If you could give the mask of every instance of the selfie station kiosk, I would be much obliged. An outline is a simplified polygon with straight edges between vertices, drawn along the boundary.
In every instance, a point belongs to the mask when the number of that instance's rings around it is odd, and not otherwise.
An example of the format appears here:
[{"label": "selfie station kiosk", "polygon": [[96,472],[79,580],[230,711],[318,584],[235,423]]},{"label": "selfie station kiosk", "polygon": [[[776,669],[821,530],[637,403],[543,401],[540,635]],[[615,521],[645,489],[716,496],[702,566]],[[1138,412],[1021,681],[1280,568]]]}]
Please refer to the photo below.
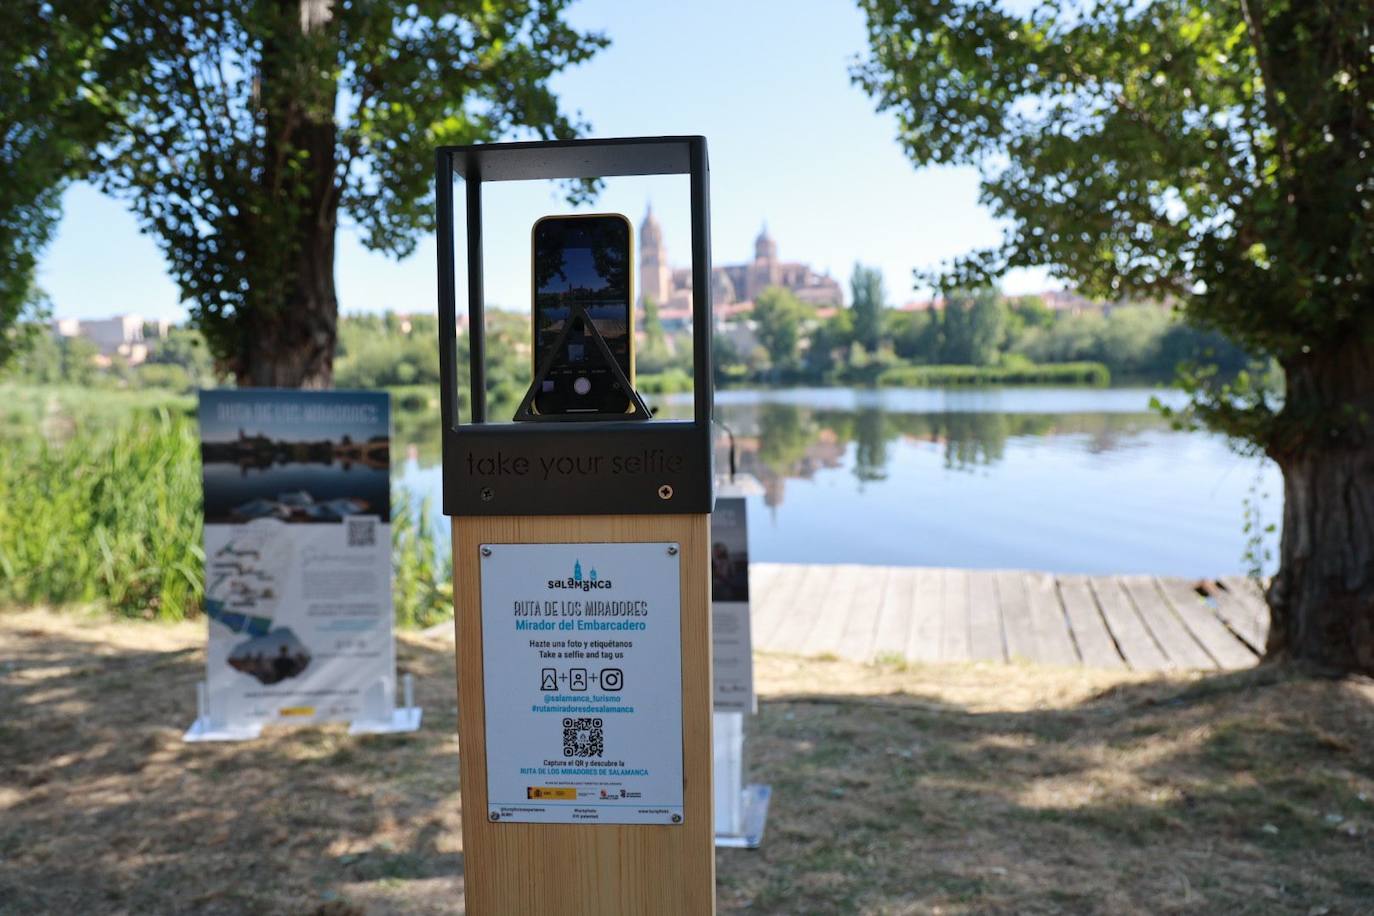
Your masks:
[{"label": "selfie station kiosk", "polygon": [[[437,156],[438,260],[444,513],[452,516],[465,896],[469,914],[705,914],[714,912],[712,703],[709,517],[713,504],[708,148],[703,137],[657,138],[514,143],[440,148]],[[486,183],[643,175],[689,175],[692,250],[694,406],[691,420],[654,419],[573,292],[555,345],[534,359],[533,381],[514,418],[488,418],[485,394],[483,259],[483,188]],[[540,414],[530,406],[576,323],[629,395],[630,407],[614,414]],[[468,318],[470,416],[458,417],[457,307],[465,298]],[[465,222],[455,222],[455,196],[464,203]],[[466,261],[466,283],[458,284],[454,266]]]}]

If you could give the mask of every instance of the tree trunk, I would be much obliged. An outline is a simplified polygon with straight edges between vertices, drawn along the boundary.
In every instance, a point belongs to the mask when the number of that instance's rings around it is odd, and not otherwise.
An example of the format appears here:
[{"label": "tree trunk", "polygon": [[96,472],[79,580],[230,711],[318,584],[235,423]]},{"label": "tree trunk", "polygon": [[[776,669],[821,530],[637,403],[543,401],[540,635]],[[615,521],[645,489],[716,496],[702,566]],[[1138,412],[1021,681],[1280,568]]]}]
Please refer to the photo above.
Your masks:
[{"label": "tree trunk", "polygon": [[338,306],[334,279],[335,220],[331,215],[325,226],[304,226],[294,274],[287,288],[286,300],[280,308],[256,309],[245,323],[237,381],[239,387],[328,388],[332,386],[332,363],[336,345]]},{"label": "tree trunk", "polygon": [[[337,84],[332,76],[321,76],[331,45],[312,41],[310,36],[326,28],[332,17],[333,0],[276,0],[281,38],[265,42],[260,76],[265,117],[265,168],[261,179],[265,198],[272,202],[291,228],[291,255],[280,283],[280,300],[259,302],[243,316],[234,368],[239,387],[331,388],[332,366],[337,336],[338,303],[335,286],[334,265],[338,205],[335,106]],[[305,160],[297,166],[284,165],[303,152]]]},{"label": "tree trunk", "polygon": [[[1353,334],[1336,351],[1315,352],[1284,366],[1287,378],[1285,416],[1323,416],[1323,422],[1306,430],[1296,442],[1270,449],[1284,476],[1284,508],[1279,570],[1267,593],[1272,615],[1266,657],[1296,659],[1330,671],[1374,674],[1374,442],[1370,419],[1374,409],[1374,344]],[[1343,417],[1339,426],[1333,428],[1332,417]]]}]

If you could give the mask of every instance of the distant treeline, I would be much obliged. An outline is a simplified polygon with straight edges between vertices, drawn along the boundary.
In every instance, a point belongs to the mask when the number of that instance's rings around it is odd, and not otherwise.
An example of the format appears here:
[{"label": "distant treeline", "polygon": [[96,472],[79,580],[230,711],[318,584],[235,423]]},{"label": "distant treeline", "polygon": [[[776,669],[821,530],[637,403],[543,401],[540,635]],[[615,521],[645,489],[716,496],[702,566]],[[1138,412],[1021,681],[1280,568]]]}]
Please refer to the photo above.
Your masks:
[{"label": "distant treeline", "polygon": [[[722,382],[807,382],[918,386],[956,384],[1071,383],[1103,384],[1108,380],[1170,382],[1180,364],[1191,362],[1215,364],[1223,375],[1246,367],[1251,357],[1218,334],[1193,328],[1168,307],[1141,303],[1088,308],[1078,313],[1051,310],[1039,296],[1005,297],[992,288],[951,293],[940,309],[907,311],[885,308],[874,272],[859,266],[851,283],[854,303],[821,320],[816,310],[780,288],[762,293],[751,317],[752,336],[740,333],[718,335],[714,358]],[[736,341],[749,336],[757,341],[746,353]]]},{"label": "distant treeline", "polygon": [[[1214,364],[1224,376],[1245,368],[1252,358],[1218,334],[1189,326],[1167,307],[1153,304],[1123,304],[1074,312],[1050,310],[1038,296],[1006,297],[991,289],[952,293],[940,309],[909,311],[886,308],[868,269],[859,267],[853,280],[853,304],[825,316],[780,287],[763,291],[751,314],[717,330],[712,350],[717,384],[849,384],[917,387],[974,384],[1105,384],[1111,381],[1171,382],[1180,363]],[[117,357],[102,361],[91,342],[42,334],[8,371],[7,378],[24,383],[187,391],[216,384],[217,377],[202,337],[194,330],[174,327],[167,337],[152,341],[150,360],[135,367]],[[436,399],[439,376],[437,322],[434,316],[387,314],[344,316],[340,321],[333,381],[338,388],[394,389],[403,408],[424,408]],[[486,343],[489,416],[513,412],[532,374],[528,317],[492,309],[487,313]],[[691,386],[690,333],[665,331],[651,302],[639,324],[637,364],[639,386],[646,395],[688,390]],[[457,338],[460,378],[467,380],[468,336]],[[459,411],[468,411],[466,385],[460,385]]]}]

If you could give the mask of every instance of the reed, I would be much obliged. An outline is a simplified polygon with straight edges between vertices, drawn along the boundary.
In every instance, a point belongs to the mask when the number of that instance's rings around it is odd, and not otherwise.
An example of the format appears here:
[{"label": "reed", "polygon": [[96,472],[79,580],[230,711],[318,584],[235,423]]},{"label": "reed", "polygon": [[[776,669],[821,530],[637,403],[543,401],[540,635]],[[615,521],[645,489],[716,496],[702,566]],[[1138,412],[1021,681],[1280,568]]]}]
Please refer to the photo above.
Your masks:
[{"label": "reed", "polygon": [[29,604],[101,603],[122,616],[179,619],[199,610],[203,589],[200,527],[201,503],[199,445],[194,424],[182,415],[160,408],[123,417],[108,425],[79,424],[60,441],[32,432],[6,436],[4,461],[0,461],[0,601]]},{"label": "reed", "polygon": [[434,523],[431,501],[427,498],[418,499],[406,489],[397,487],[393,492],[392,544],[393,548],[393,597],[397,626],[402,627],[426,627],[453,616],[453,565],[449,539]]}]

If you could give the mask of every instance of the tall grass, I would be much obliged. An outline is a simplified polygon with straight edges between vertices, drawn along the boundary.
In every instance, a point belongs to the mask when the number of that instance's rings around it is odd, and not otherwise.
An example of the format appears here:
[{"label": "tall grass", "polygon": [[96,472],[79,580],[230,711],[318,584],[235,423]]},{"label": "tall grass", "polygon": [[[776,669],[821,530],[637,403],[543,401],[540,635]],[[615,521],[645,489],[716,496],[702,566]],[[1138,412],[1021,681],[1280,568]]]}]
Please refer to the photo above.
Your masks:
[{"label": "tall grass", "polygon": [[69,437],[57,444],[38,434],[6,436],[0,468],[0,601],[38,604],[100,602],[121,615],[178,620],[199,608],[203,590],[200,521],[201,504],[199,444],[194,423],[161,407],[154,412],[127,415],[111,424],[78,424]]},{"label": "tall grass", "polygon": [[405,488],[395,488],[393,495],[392,541],[393,545],[393,595],[397,624],[402,627],[426,627],[453,616],[453,564],[447,538],[434,525],[430,499],[417,499]]},{"label": "tall grass", "polygon": [[[195,421],[182,412],[159,407],[152,410],[113,409],[100,420],[94,410],[80,420],[64,412],[46,412],[61,419],[56,437],[36,413],[0,433],[0,604],[98,604],[121,616],[174,621],[198,615],[203,599],[202,505],[199,435]],[[393,594],[398,625],[425,626],[452,615],[452,562],[442,532],[433,524],[429,504],[398,488],[393,499]]]}]

